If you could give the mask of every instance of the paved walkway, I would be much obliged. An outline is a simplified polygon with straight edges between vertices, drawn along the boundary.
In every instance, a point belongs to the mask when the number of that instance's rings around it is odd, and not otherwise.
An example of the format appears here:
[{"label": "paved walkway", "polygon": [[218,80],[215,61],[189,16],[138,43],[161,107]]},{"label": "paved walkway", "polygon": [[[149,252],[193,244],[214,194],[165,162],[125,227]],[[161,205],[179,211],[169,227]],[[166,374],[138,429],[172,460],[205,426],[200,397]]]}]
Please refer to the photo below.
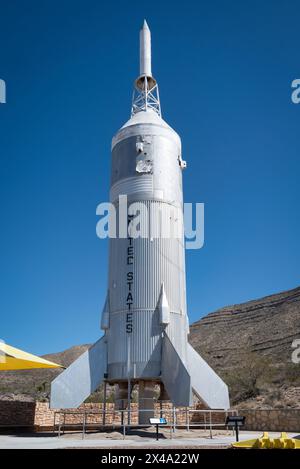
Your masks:
[{"label": "paved walkway", "polygon": [[[111,449],[146,448],[190,448],[211,447],[220,448],[228,447],[235,439],[231,432],[221,431],[214,435],[212,440],[206,432],[199,430],[191,430],[190,432],[178,430],[171,440],[170,436],[170,432],[164,432],[160,434],[161,438],[156,442],[154,433],[150,432],[132,431],[124,440],[122,434],[115,432],[88,433],[83,440],[81,433],[69,433],[59,437],[55,436],[51,433],[0,435],[0,449],[20,449],[24,448],[35,449],[76,448],[107,448]],[[263,432],[240,432],[240,440],[245,440],[260,437]],[[270,432],[270,437],[278,437],[279,433]],[[296,435],[290,432],[289,436],[293,437]]]}]

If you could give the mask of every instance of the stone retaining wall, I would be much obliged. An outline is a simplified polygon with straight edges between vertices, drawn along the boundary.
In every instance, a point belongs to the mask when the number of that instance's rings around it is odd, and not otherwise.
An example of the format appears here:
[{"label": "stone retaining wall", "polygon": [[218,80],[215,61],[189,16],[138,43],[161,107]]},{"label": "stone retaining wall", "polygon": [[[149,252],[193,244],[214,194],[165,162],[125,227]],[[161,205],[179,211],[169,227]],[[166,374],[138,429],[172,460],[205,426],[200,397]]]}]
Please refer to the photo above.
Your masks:
[{"label": "stone retaining wall", "polygon": [[[0,427],[16,427],[23,426],[32,427],[38,430],[48,430],[53,428],[55,418],[55,424],[63,423],[71,425],[82,425],[84,411],[86,418],[86,424],[102,425],[103,421],[103,415],[101,412],[103,409],[103,403],[90,403],[84,404],[77,409],[70,409],[64,414],[59,412],[59,410],[53,410],[49,408],[49,403],[45,402],[29,402],[7,401],[0,401]],[[122,421],[122,413],[115,409],[114,403],[107,403],[105,421],[106,425],[120,425]],[[201,409],[200,405],[190,408],[189,417],[190,425],[197,424],[209,425],[209,416],[196,411]],[[168,422],[173,422],[173,407],[171,403],[163,403],[161,406],[159,403],[155,405],[155,416],[162,416],[166,418]],[[187,425],[187,412],[185,407],[180,408],[176,407],[176,421],[177,425]],[[224,424],[225,420],[225,412],[211,412],[211,418],[213,423]],[[138,403],[131,403],[131,424],[138,424]],[[125,412],[125,421],[127,421],[127,412]]]},{"label": "stone retaining wall", "polygon": [[10,427],[17,426],[26,426],[33,427],[35,423],[36,403],[34,402],[8,401],[0,401],[0,426],[6,426]]},{"label": "stone retaining wall", "polygon": [[246,424],[244,429],[248,430],[267,431],[281,431],[300,432],[300,409],[257,409],[259,410],[247,409],[248,410],[239,409],[239,414],[246,417]]},{"label": "stone retaining wall", "polygon": [[[49,408],[49,403],[37,402],[0,401],[0,427],[19,427],[21,426],[33,428],[39,431],[53,429],[55,411]],[[269,431],[283,431],[300,432],[300,409],[282,409],[260,410],[239,409],[239,415],[244,415],[246,418],[245,430]],[[65,424],[75,425],[73,424],[81,425],[83,418],[82,412],[86,411],[86,424],[102,425],[103,421],[103,414],[97,413],[103,409],[103,403],[89,403],[83,405],[78,409],[74,409],[74,414],[68,413],[64,418],[62,414],[56,413],[56,424],[65,420]],[[115,405],[109,402],[106,407],[107,412],[105,424],[112,425],[121,425],[121,412],[115,409]],[[190,408],[189,419],[190,425],[197,424],[205,424],[209,427],[209,415],[202,413],[192,411],[199,410],[199,407]],[[161,408],[160,404],[155,404],[155,415],[159,417],[162,410],[162,416],[166,417],[168,422],[172,422],[173,416],[173,408],[171,403],[164,403]],[[176,417],[177,424],[184,426],[187,424],[187,417],[186,408],[177,408]],[[219,429],[224,424],[226,416],[225,412],[212,412],[212,424],[219,424]],[[131,403],[131,421],[134,425],[138,420],[138,405],[135,403]],[[125,412],[125,419],[127,422],[127,416]]]},{"label": "stone retaining wall", "polygon": [[[86,418],[86,424],[94,424],[98,425],[103,423],[103,403],[89,403],[81,406],[77,409],[67,411],[65,414],[57,412],[55,418],[55,424],[64,423],[67,425],[81,425],[83,421],[83,411],[85,412]],[[36,403],[36,412],[35,425],[40,428],[53,426],[55,411],[49,409],[48,403]],[[107,403],[106,408],[105,424],[110,425],[121,425],[122,419],[122,412],[115,409],[114,403]],[[173,422],[173,407],[171,403],[165,403],[161,406],[159,403],[155,405],[155,416],[159,417],[160,415],[166,418],[168,422]],[[191,425],[196,424],[209,424],[209,417],[197,411],[200,407],[195,405],[193,413],[193,408],[190,408],[189,417],[189,421]],[[187,412],[185,407],[180,408],[176,407],[176,421],[177,425],[187,425]],[[138,424],[138,403],[131,403],[131,424]],[[225,413],[212,412],[212,422],[215,423],[223,424],[225,420]],[[127,412],[125,412],[125,421],[127,421]]]}]

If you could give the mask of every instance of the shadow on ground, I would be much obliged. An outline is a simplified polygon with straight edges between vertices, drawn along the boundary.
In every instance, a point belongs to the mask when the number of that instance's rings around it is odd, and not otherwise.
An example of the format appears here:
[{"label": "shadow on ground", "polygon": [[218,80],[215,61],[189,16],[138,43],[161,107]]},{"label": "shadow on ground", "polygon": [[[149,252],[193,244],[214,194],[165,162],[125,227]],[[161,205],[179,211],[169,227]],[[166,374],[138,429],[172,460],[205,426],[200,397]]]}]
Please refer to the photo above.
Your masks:
[{"label": "shadow on ground", "polygon": [[[152,431],[148,431],[136,429],[131,429],[126,431],[126,436],[135,436],[151,438],[156,438],[156,432]],[[158,435],[160,439],[166,439],[166,437],[164,434],[160,433]]]},{"label": "shadow on ground", "polygon": [[7,435],[12,436],[18,438],[44,438],[58,436],[58,434],[53,432],[22,432],[9,431],[5,432],[1,432],[0,434],[3,435]]}]

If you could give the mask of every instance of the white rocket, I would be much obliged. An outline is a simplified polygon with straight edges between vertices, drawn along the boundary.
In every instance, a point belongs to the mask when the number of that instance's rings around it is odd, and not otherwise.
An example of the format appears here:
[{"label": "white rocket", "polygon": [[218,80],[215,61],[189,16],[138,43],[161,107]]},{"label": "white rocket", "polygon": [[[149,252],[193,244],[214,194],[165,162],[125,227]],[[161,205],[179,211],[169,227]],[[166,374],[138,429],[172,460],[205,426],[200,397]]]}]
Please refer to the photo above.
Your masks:
[{"label": "white rocket", "polygon": [[[121,408],[126,406],[126,399],[131,390],[127,387],[139,384],[139,396],[140,406],[152,410],[155,387],[158,383],[162,388],[161,395],[167,397],[176,405],[188,406],[192,404],[192,391],[208,408],[229,409],[228,387],[188,343],[189,328],[186,305],[185,252],[184,248],[183,219],[182,171],[186,166],[181,155],[181,141],[179,136],[162,118],[157,84],[151,72],[151,34],[145,20],[140,33],[140,74],[135,82],[131,117],[112,139],[112,162],[110,200],[119,216],[122,197],[127,196],[127,206],[138,207],[139,220],[147,225],[151,217],[151,236],[110,238],[108,291],[102,314],[101,326],[105,334],[51,383],[51,408],[73,408],[78,406],[104,381],[118,385],[117,399]],[[174,232],[182,234],[178,236],[162,236],[163,226],[168,220]],[[146,420],[141,416],[140,423]]]}]

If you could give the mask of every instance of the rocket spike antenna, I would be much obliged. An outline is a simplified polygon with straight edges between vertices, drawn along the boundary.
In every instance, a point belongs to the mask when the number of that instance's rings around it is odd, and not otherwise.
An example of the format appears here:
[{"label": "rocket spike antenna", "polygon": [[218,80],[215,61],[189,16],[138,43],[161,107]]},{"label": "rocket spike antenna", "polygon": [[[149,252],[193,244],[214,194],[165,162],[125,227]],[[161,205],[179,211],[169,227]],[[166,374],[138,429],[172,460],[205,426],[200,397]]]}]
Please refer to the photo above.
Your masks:
[{"label": "rocket spike antenna", "polygon": [[151,32],[145,19],[143,25],[140,31],[140,72],[139,76],[135,81],[132,102],[131,117],[142,111],[155,111],[161,118],[161,111],[158,86],[156,80],[152,75],[151,66]]}]

